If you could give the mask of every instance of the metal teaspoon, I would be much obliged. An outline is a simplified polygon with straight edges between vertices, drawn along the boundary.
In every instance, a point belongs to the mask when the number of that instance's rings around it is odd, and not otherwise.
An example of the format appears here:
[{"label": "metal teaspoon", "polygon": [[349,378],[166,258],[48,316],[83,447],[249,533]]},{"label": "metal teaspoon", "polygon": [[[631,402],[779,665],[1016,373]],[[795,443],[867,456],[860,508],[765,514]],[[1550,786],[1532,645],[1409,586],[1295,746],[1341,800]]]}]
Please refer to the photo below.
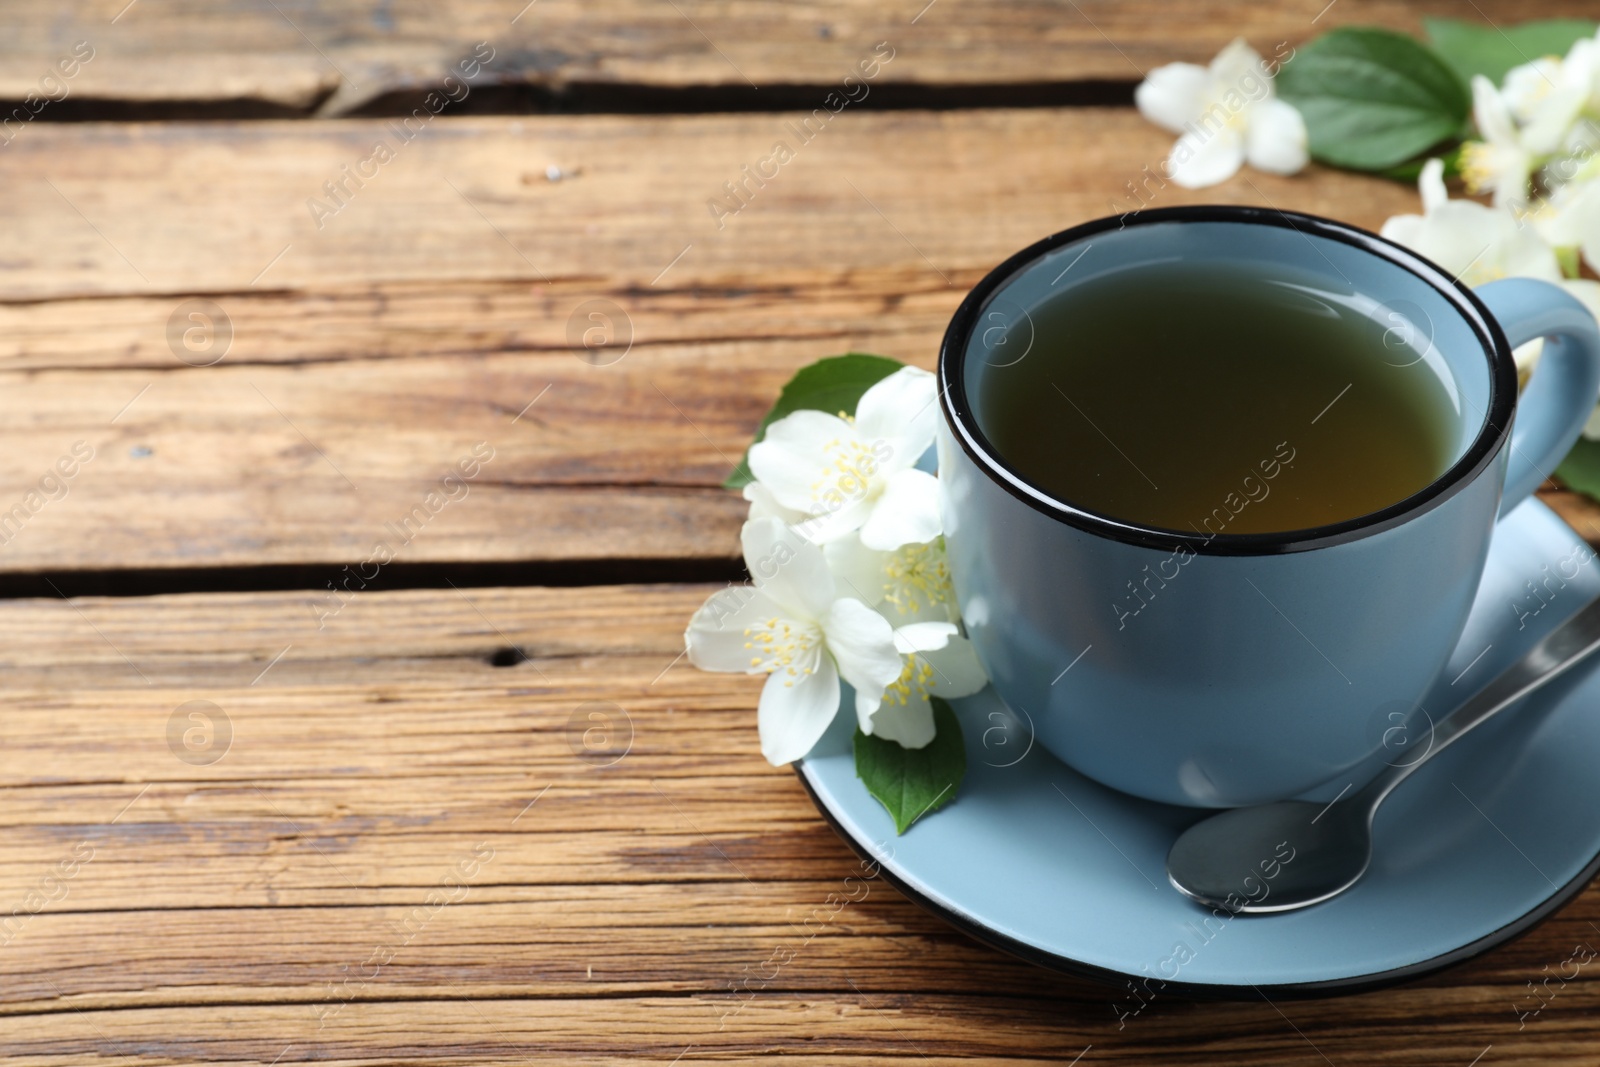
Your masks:
[{"label": "metal teaspoon", "polygon": [[1353,886],[1369,868],[1372,852],[1371,825],[1377,808],[1397,785],[1458,738],[1523,697],[1548,683],[1600,648],[1600,600],[1595,600],[1536,643],[1528,652],[1434,726],[1432,747],[1424,756],[1407,764],[1387,766],[1361,789],[1330,804],[1291,800],[1225,810],[1190,827],[1173,844],[1166,861],[1169,880],[1180,892],[1201,903],[1239,913],[1268,913],[1295,910],[1328,900]]}]

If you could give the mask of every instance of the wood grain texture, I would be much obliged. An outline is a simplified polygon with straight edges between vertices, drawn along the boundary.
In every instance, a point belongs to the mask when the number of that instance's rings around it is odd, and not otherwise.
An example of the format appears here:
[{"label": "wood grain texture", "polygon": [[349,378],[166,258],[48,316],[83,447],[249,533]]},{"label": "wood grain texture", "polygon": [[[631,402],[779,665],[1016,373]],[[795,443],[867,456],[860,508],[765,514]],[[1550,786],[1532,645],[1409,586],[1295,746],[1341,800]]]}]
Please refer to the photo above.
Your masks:
[{"label": "wood grain texture", "polygon": [[[579,286],[603,295],[647,289],[682,300],[729,298],[804,274],[837,283],[874,270],[905,271],[960,293],[963,272],[982,272],[1021,246],[1072,223],[1147,206],[1208,202],[1277,205],[1373,226],[1418,203],[1414,187],[1317,167],[1289,179],[1248,171],[1210,190],[1186,191],[1158,176],[1173,139],[1129,109],[1060,109],[874,113],[845,110],[824,125],[805,113],[653,117],[604,116],[436,119],[404,142],[397,121],[35,125],[0,153],[0,176],[16,193],[0,206],[6,254],[0,261],[0,290],[16,312],[46,300],[155,297],[173,301],[163,308],[115,304],[110,322],[125,341],[101,358],[121,361],[130,327],[146,327],[145,355],[167,347],[160,329],[180,295],[262,297],[265,311],[328,314],[364,319],[393,301],[380,286],[407,281],[439,292],[405,291],[410,326],[470,281]],[[770,158],[781,141],[794,156],[761,185],[744,171]],[[350,177],[382,141],[394,158]],[[546,341],[565,338],[566,313],[544,324]],[[366,310],[339,300],[349,286],[365,290]],[[529,304],[518,325],[532,331],[540,305]],[[244,359],[247,337],[237,335],[230,359]],[[731,183],[743,184],[743,202],[730,198]]]},{"label": "wood grain texture", "polygon": [[[873,85],[965,89],[1132,81],[1158,62],[1206,59],[1239,32],[1265,51],[1345,22],[1416,28],[1425,11],[1498,22],[1593,13],[1591,4],[1316,0],[1246,7],[1214,0],[755,3],[750,0],[315,3],[301,0],[72,0],[56,5],[0,1],[0,98],[22,99],[80,39],[95,48],[57,102],[3,139],[0,210],[0,573],[298,565],[327,570],[303,592],[0,602],[0,1064],[562,1064],[1066,1064],[1590,1064],[1600,995],[1586,971],[1529,1021],[1530,986],[1600,934],[1600,896],[1592,888],[1527,937],[1440,976],[1382,993],[1310,1003],[1153,1004],[1122,1026],[1116,990],[1044,972],[977,945],[860,871],[791,775],[760,760],[754,726],[757,679],[699,674],[680,660],[683,625],[710,585],[384,591],[389,570],[357,566],[383,541],[399,563],[731,559],[742,502],[716,487],[781,383],[802,363],[852,348],[928,365],[959,296],[1002,256],[1054,229],[1139,205],[1219,201],[1296,208],[1372,226],[1417,203],[1409,187],[1315,170],[1289,180],[1254,173],[1196,195],[1150,180],[1170,140],[1126,110],[844,112],[813,137],[793,129],[802,116],[436,118],[412,138],[385,121],[57,124],[124,105],[192,105],[228,114],[341,115],[427,92],[481,40],[497,49],[473,91],[621,90],[639,108],[658,90],[703,89],[736,107],[788,85],[823,95],[882,40],[896,51]],[[197,299],[232,332],[226,352],[173,348]],[[584,351],[568,332],[596,299],[613,304],[613,347]],[[797,154],[741,204],[725,192],[781,140]],[[1556,505],[1593,539],[1600,510],[1567,493]],[[359,183],[347,179],[382,139],[395,156]],[[443,480],[465,456],[478,461],[463,490]]]},{"label": "wood grain texture", "polygon": [[[402,146],[386,122],[34,126],[0,155],[0,181],[18,192],[0,210],[0,514],[9,510],[77,440],[96,450],[64,498],[40,507],[0,549],[0,568],[10,571],[359,563],[475,444],[495,449],[468,497],[444,509],[396,555],[407,562],[730,557],[743,505],[718,487],[784,380],[801,364],[848,349],[876,351],[930,367],[948,316],[966,289],[1003,256],[1051,231],[1142,203],[1244,202],[1297,208],[1373,226],[1417,201],[1407,186],[1318,169],[1288,180],[1255,173],[1198,194],[1144,183],[1171,140],[1127,110],[844,113],[803,146],[790,130],[799,117],[440,119]],[[177,357],[168,327],[196,297],[214,303],[233,329],[225,359],[194,367]],[[305,204],[385,137],[398,154],[318,228]],[[610,300],[619,329],[603,363],[630,332],[633,345],[619,362],[593,365],[568,332],[591,299]],[[719,225],[706,203],[785,137],[797,156]]]},{"label": "wood grain texture", "polygon": [[[964,291],[1003,256],[1052,230],[1143,203],[1244,202],[1310,211],[1373,227],[1416,204],[1407,186],[1319,169],[1288,179],[1253,173],[1197,194],[1140,177],[1163,156],[1170,138],[1125,110],[843,114],[719,229],[705,202],[789,130],[790,117],[439,119],[318,229],[304,203],[392,129],[384,122],[38,126],[0,156],[0,178],[22,193],[0,209],[0,480],[0,514],[12,509],[77,441],[96,450],[63,497],[40,508],[0,546],[3,571],[306,564],[329,567],[364,561],[475,444],[495,449],[470,491],[394,552],[404,562],[731,557],[743,504],[717,487],[781,385],[799,365],[845,350],[876,351],[930,367],[945,325]],[[208,300],[233,331],[223,359],[171,340],[191,300]],[[596,366],[568,331],[588,301],[609,300],[618,330]],[[571,175],[548,181],[547,163]]]},{"label": "wood grain texture", "polygon": [[67,87],[79,101],[236,102],[295,112],[346,113],[388,93],[432,90],[482,40],[497,51],[477,82],[558,90],[574,84],[671,88],[722,87],[752,94],[783,85],[834,87],[881,41],[891,42],[896,59],[878,75],[879,82],[959,87],[1138,79],[1153,66],[1176,60],[1205,62],[1237,34],[1268,52],[1341,24],[1382,25],[1416,33],[1423,14],[1444,14],[1492,25],[1551,16],[1594,17],[1592,4],[1571,0],[1403,3],[1399,0],[1296,0],[1247,6],[1216,0],[1082,0],[1076,4],[1019,0],[981,4],[854,0],[805,3],[697,0],[665,5],[644,0],[537,0],[458,0],[438,4],[401,0],[384,4],[178,0],[73,0],[57,6],[12,0],[0,5],[0,22],[9,30],[0,46],[0,98],[21,100],[78,40],[89,41],[96,54]]},{"label": "wood grain texture", "polygon": [[[975,944],[876,881],[844,883],[859,866],[814,810],[794,776],[759,759],[754,728],[755,679],[701,674],[676,660],[684,621],[711,586],[365,593],[319,630],[302,594],[249,594],[0,603],[0,698],[7,710],[6,744],[0,752],[0,914],[23,909],[0,936],[0,1062],[22,1064],[304,1063],[400,1064],[753,1062],[780,1054],[799,1064],[1066,1063],[1092,1045],[1082,1062],[1305,1064],[1468,1064],[1490,1044],[1495,1064],[1589,1063],[1600,993],[1585,973],[1519,1030],[1528,985],[1596,935],[1600,896],[1592,889],[1527,937],[1435,978],[1379,993],[1314,1002],[1202,1004],[1158,1000],[1119,1029],[1115,989],[1047,973]],[[179,760],[166,733],[175,707],[208,699],[232,725],[228,747],[176,746],[204,763]],[[606,737],[572,730],[573,715],[592,700],[612,704]],[[500,669],[487,660],[508,643],[525,648],[528,660]],[[773,973],[774,950],[793,955]]]}]

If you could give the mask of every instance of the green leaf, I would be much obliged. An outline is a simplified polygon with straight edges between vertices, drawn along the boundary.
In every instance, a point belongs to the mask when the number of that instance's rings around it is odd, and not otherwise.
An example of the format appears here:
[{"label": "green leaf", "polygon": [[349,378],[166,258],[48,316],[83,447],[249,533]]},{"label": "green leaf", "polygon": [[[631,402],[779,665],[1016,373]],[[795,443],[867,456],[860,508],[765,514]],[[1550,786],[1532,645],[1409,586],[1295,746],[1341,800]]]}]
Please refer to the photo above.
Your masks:
[{"label": "green leaf", "polygon": [[896,742],[856,731],[854,741],[856,772],[871,794],[883,804],[895,822],[898,834],[902,834],[925,813],[938,810],[955,797],[966,770],[965,746],[958,719],[948,703],[934,696],[932,702],[936,731],[935,739],[922,749],[906,749]]},{"label": "green leaf", "polygon": [[[1378,172],[1381,176],[1413,184],[1418,180],[1423,167],[1431,156],[1423,156],[1410,160],[1405,163]],[[1460,150],[1457,148],[1437,155],[1444,162],[1443,177],[1447,180],[1460,176]]]},{"label": "green leaf", "polygon": [[[905,365],[891,358],[863,353],[849,353],[844,355],[824,358],[799,370],[783,388],[776,402],[760,423],[752,443],[761,441],[771,423],[797,410],[822,410],[834,415],[841,411],[851,415],[865,390]],[[753,480],[748,465],[749,448],[723,484],[728,489],[740,489]]]},{"label": "green leaf", "polygon": [[1556,469],[1554,477],[1569,488],[1600,501],[1600,442],[1581,437],[1566,458]]},{"label": "green leaf", "polygon": [[1544,56],[1565,54],[1576,40],[1594,35],[1598,26],[1595,22],[1575,19],[1559,19],[1525,22],[1515,26],[1499,27],[1484,22],[1438,17],[1423,18],[1427,35],[1435,50],[1463,81],[1469,83],[1473,75],[1483,75],[1499,86],[1510,69]]},{"label": "green leaf", "polygon": [[1281,96],[1300,110],[1307,126],[1310,155],[1322,161],[1351,169],[1381,171],[1401,164],[1458,133],[1470,110],[1470,93],[1452,70],[1431,50],[1409,37],[1386,30],[1371,28],[1342,28],[1330,32],[1302,47],[1279,71],[1276,85]]}]

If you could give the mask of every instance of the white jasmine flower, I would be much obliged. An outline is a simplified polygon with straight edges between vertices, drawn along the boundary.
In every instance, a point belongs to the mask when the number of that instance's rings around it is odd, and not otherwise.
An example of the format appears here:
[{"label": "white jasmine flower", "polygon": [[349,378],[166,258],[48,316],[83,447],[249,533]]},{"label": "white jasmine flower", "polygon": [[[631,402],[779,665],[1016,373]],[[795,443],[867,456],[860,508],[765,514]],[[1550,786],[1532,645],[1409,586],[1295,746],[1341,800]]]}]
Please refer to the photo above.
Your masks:
[{"label": "white jasmine flower", "polygon": [[902,674],[903,664],[889,622],[858,599],[839,596],[820,549],[796,536],[777,519],[747,521],[740,535],[755,585],[727,588],[713,595],[692,618],[685,635],[689,660],[702,670],[768,674],[758,705],[758,725],[763,755],[776,766],[803,757],[822,736],[841,703],[840,678],[873,699]]},{"label": "white jasmine flower", "polygon": [[1465,142],[1460,151],[1461,171],[1469,189],[1475,193],[1492,192],[1495,207],[1521,207],[1528,202],[1530,176],[1534,167],[1534,156],[1525,145],[1521,134],[1514,123],[1506,101],[1485,76],[1477,75],[1472,80],[1475,124],[1482,140]]},{"label": "white jasmine flower", "polygon": [[897,627],[920,622],[959,622],[959,614],[942,537],[926,543],[906,544],[890,553],[868,548],[853,533],[824,546],[824,553],[830,569],[844,588],[878,610]]},{"label": "white jasmine flower", "polygon": [[[1443,179],[1443,162],[1437,158],[1425,164],[1418,183],[1425,213],[1392,217],[1381,228],[1381,235],[1415,250],[1472,288],[1505,277],[1529,277],[1559,284],[1600,317],[1600,284],[1580,279],[1564,279],[1557,254],[1543,236],[1539,223],[1525,224],[1507,210],[1463,199],[1449,200]],[[1514,352],[1521,378],[1526,381],[1542,350],[1542,341],[1535,340],[1518,347]],[[1548,228],[1574,224],[1569,220],[1563,224],[1548,220],[1544,225]]]},{"label": "white jasmine flower", "polygon": [[1587,279],[1568,279],[1561,282],[1562,286],[1568,293],[1581,301],[1595,318],[1600,322],[1600,282]]},{"label": "white jasmine flower", "polygon": [[1540,155],[1552,153],[1562,146],[1574,124],[1585,109],[1600,107],[1600,41],[1592,37],[1576,41],[1565,58],[1545,57],[1511,70],[1506,77],[1503,97],[1512,115],[1524,127],[1523,139],[1528,149]]},{"label": "white jasmine flower", "polygon": [[1501,94],[1514,120],[1520,125],[1527,126],[1535,121],[1562,79],[1563,60],[1552,54],[1512,68],[1505,76]]},{"label": "white jasmine flower", "polygon": [[747,498],[800,517],[794,527],[813,543],[827,543],[856,530],[867,547],[888,551],[908,543],[928,541],[942,533],[935,477],[914,467],[933,441],[938,418],[933,374],[906,366],[866,390],[853,417],[803,409],[770,424],[763,440],[751,446],[748,464],[761,489],[746,491]]},{"label": "white jasmine flower", "polygon": [[1556,255],[1533,226],[1523,226],[1510,211],[1463,199],[1451,200],[1444,185],[1442,161],[1434,158],[1426,163],[1418,180],[1424,214],[1393,216],[1382,226],[1381,235],[1415,250],[1472,287],[1503,277],[1520,276],[1559,282],[1562,276]]},{"label": "white jasmine flower", "polygon": [[955,624],[941,622],[917,622],[894,630],[895,643],[904,660],[898,676],[876,699],[858,690],[856,699],[858,724],[863,733],[893,740],[909,749],[922,748],[934,739],[936,730],[930,697],[955,698],[975,694],[989,681],[969,641],[958,634]]},{"label": "white jasmine flower", "polygon": [[1200,188],[1214,185],[1232,176],[1246,160],[1257,169],[1280,174],[1293,174],[1307,163],[1307,135],[1303,118],[1293,106],[1275,97],[1273,81],[1261,57],[1240,37],[1224,48],[1207,68],[1187,63],[1174,63],[1153,69],[1136,90],[1136,105],[1148,120],[1181,135],[1165,165],[1166,174],[1181,187]]},{"label": "white jasmine flower", "polygon": [[1592,177],[1587,175],[1559,186],[1527,213],[1526,218],[1538,231],[1543,239],[1561,254],[1567,254],[1566,273],[1577,274],[1576,260],[1569,258],[1579,252],[1592,269],[1600,269],[1600,173]]},{"label": "white jasmine flower", "polygon": [[825,559],[841,584],[874,607],[894,626],[894,642],[904,661],[899,675],[878,698],[859,691],[856,699],[858,723],[863,733],[885,737],[909,748],[922,748],[936,735],[929,696],[960,697],[977,692],[989,681],[968,640],[958,632],[959,615],[942,537],[928,543],[907,545],[888,553],[863,546],[859,538],[851,534],[824,547]]},{"label": "white jasmine flower", "polygon": [[[1556,155],[1548,160],[1540,175],[1548,185],[1554,187],[1572,181],[1592,179],[1600,175],[1600,116],[1583,115],[1568,129]],[[1595,109],[1600,113],[1600,105]]]},{"label": "white jasmine flower", "polygon": [[751,506],[746,520],[762,518],[778,518],[790,526],[801,522],[808,516],[803,512],[785,507],[776,500],[769,488],[759,482],[752,481],[743,487],[742,496]]}]

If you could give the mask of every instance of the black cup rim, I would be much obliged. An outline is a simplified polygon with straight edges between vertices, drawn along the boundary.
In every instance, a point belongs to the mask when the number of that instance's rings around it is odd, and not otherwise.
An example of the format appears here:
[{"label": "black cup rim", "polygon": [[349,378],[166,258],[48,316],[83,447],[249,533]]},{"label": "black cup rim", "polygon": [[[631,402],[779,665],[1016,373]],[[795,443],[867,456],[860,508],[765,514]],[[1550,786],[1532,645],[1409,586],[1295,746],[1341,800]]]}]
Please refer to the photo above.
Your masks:
[{"label": "black cup rim", "polygon": [[[1014,254],[989,272],[966,296],[952,318],[942,341],[937,370],[940,407],[955,439],[971,459],[997,484],[1037,511],[1066,524],[1126,543],[1167,550],[1183,547],[1202,555],[1246,556],[1291,553],[1342,544],[1389,530],[1443,503],[1476,478],[1498,456],[1511,426],[1517,390],[1516,370],[1509,342],[1482,300],[1442,268],[1405,247],[1357,227],[1313,215],[1244,206],[1210,205],[1150,209],[1134,215],[1102,218],[1060,231]],[[1110,230],[1169,222],[1239,223],[1293,229],[1312,239],[1323,238],[1352,246],[1402,268],[1429,285],[1455,308],[1480,340],[1490,365],[1490,394],[1486,414],[1476,439],[1453,465],[1422,490],[1387,507],[1356,518],[1307,529],[1268,533],[1207,535],[1133,523],[1071,504],[1035,487],[1003,460],[980,430],[966,394],[963,367],[970,336],[988,299],[1027,267],[1054,250]]]}]

